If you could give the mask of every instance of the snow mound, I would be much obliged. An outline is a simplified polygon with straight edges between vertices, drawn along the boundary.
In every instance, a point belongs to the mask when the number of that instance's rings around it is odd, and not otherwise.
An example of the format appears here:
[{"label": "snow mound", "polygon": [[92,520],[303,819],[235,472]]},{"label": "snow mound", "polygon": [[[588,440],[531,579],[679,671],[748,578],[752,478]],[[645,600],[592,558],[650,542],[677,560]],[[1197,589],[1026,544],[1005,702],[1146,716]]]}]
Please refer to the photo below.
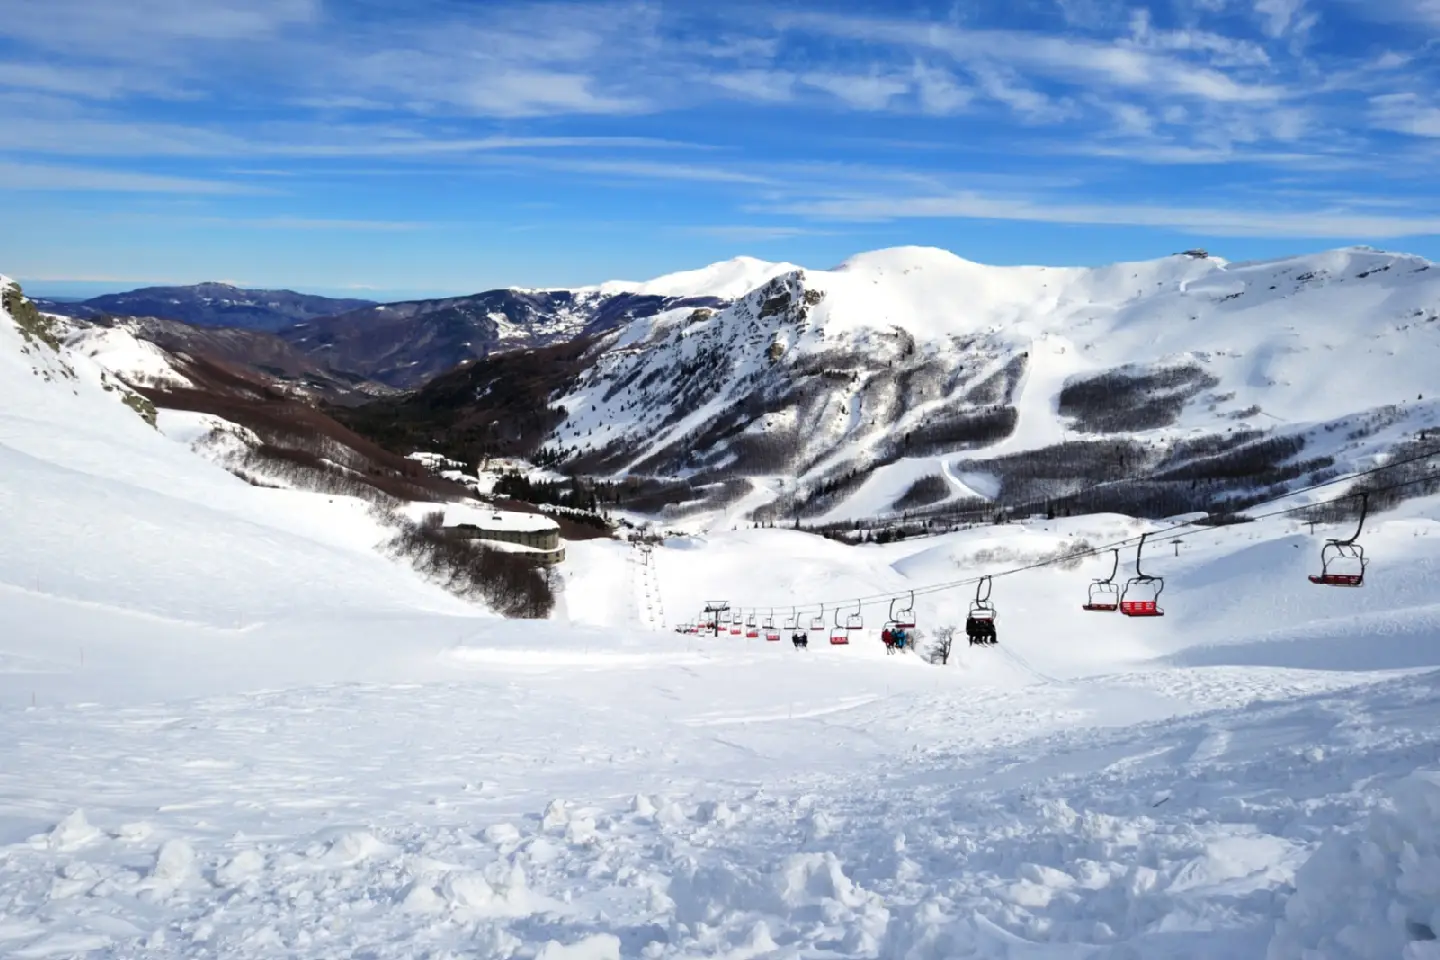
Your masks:
[{"label": "snow mound", "polygon": [[1296,875],[1296,893],[1289,900],[1267,954],[1267,960],[1377,960],[1395,958],[1406,960],[1437,960],[1440,956],[1440,821],[1440,771],[1420,771],[1396,786],[1392,805],[1377,810],[1363,830],[1325,842]]},{"label": "snow mound", "polygon": [[73,851],[101,837],[101,832],[88,821],[83,810],[77,809],[64,818],[53,828],[45,839],[50,848],[61,851]]}]

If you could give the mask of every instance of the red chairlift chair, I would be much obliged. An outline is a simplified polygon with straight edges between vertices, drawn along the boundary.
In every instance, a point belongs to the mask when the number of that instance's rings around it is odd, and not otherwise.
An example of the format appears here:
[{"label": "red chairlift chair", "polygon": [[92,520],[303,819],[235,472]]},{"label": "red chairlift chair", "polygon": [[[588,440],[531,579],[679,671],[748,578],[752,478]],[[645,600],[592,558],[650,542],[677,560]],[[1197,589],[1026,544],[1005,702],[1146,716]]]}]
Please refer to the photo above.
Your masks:
[{"label": "red chairlift chair", "polygon": [[914,592],[910,591],[907,602],[907,606],[897,611],[895,606],[902,598],[896,597],[891,600],[887,625],[890,629],[912,630],[916,627],[914,612]]},{"label": "red chairlift chair", "polygon": [[[1368,509],[1368,494],[1362,493],[1360,517],[1355,533],[1348,539],[1329,539],[1322,549],[1322,570],[1320,574],[1308,576],[1309,581],[1318,585],[1358,587],[1363,585],[1365,572],[1368,562],[1363,549],[1357,541],[1362,531]],[[1333,572],[1331,566],[1339,562],[1351,572]]]},{"label": "red chairlift chair", "polygon": [[[1141,535],[1137,548],[1136,575],[1128,580],[1120,595],[1120,612],[1126,616],[1137,617],[1159,617],[1164,615],[1164,610],[1158,607],[1158,598],[1164,588],[1164,578],[1144,574],[1141,568],[1143,545],[1149,533]],[[1132,589],[1143,595],[1148,595],[1148,599],[1130,599]]]}]

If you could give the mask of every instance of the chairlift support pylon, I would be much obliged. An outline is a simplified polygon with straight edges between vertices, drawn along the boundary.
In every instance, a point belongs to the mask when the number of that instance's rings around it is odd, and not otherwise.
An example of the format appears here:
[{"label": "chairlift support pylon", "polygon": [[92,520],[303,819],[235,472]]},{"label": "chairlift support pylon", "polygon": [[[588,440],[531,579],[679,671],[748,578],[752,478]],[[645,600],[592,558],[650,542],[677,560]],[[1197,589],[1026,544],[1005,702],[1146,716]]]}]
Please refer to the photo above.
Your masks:
[{"label": "chairlift support pylon", "polygon": [[713,631],[713,635],[717,637],[721,634],[724,616],[730,609],[729,601],[716,600],[707,602],[704,611],[704,621],[706,629]]},{"label": "chairlift support pylon", "polygon": [[[1363,549],[1357,541],[1362,532],[1368,511],[1368,493],[1360,493],[1361,508],[1359,521],[1355,533],[1348,539],[1328,539],[1321,553],[1322,569],[1320,574],[1308,576],[1309,581],[1318,585],[1353,587],[1362,586],[1368,562]],[[1353,564],[1359,569],[1349,573],[1336,573],[1331,571],[1331,565],[1341,560],[1348,566]]]}]

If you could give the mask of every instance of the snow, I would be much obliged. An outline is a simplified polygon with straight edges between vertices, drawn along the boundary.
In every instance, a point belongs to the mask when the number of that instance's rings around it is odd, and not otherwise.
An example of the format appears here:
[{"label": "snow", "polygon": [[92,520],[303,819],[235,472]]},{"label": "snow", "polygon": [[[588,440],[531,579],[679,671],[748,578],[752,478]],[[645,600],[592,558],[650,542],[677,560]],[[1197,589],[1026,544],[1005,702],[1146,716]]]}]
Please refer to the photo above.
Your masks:
[{"label": "snow", "polygon": [[623,293],[676,298],[705,298],[736,299],[761,286],[772,278],[797,269],[793,264],[768,262],[749,257],[738,257],[696,270],[678,272],[643,282],[613,281],[602,284],[596,288],[601,295],[615,295]]},{"label": "snow", "polygon": [[107,328],[76,324],[69,343],[75,352],[92,360],[100,367],[130,384],[180,387],[185,388],[194,386],[190,380],[177,371],[169,355],[156,345],[138,338],[128,330],[120,326]]},{"label": "snow", "polygon": [[1440,955],[1440,770],[1422,770],[1399,782],[1385,805],[1373,812],[1363,830],[1329,840],[1302,866],[1295,877],[1296,893],[1286,904],[1284,915],[1267,955],[1274,960],[1318,955],[1339,960],[1377,960],[1392,957],[1422,960]]},{"label": "snow", "polygon": [[958,531],[941,537],[855,548],[791,531],[710,529],[642,551],[617,540],[570,544],[557,617],[546,623],[507,622],[454,598],[374,549],[389,533],[359,500],[248,486],[191,449],[217,422],[165,412],[156,431],[118,401],[89,357],[28,346],[0,316],[0,710],[0,954],[7,956],[653,958],[1111,958],[1433,958],[1440,854],[1440,499],[1417,500],[1369,519],[1363,536],[1374,562],[1362,590],[1319,589],[1305,581],[1326,535],[1283,519],[1198,531],[1146,553],[1146,567],[1166,576],[1166,618],[1146,622],[1079,611],[1088,579],[1108,572],[1109,557],[995,579],[999,647],[959,647],[945,668],[908,653],[887,658],[876,637],[889,603],[863,605],[865,632],[845,649],[667,632],[716,597],[784,619],[802,605],[916,592],[921,634],[963,619],[969,589],[923,592],[925,586],[1023,565],[1080,540],[1105,544],[1151,526],[1108,514]]},{"label": "snow", "polygon": [[411,504],[407,510],[417,519],[430,511],[440,511],[444,513],[444,526],[469,524],[488,530],[516,532],[549,532],[558,530],[558,524],[552,519],[541,514],[495,509],[490,507],[459,503],[431,504]]},{"label": "snow", "polygon": [[[1419,257],[1355,248],[1246,264],[1180,255],[1098,268],[1000,267],[975,263],[935,248],[903,247],[857,255],[833,270],[808,270],[741,260],[697,272],[695,291],[712,275],[733,272],[755,286],[735,303],[697,321],[684,309],[633,322],[611,336],[596,367],[555,404],[568,412],[550,442],[582,451],[626,446],[616,472],[652,470],[654,454],[689,450],[696,437],[723,437],[696,451],[706,468],[674,467],[682,478],[728,462],[733,444],[770,436],[792,453],[802,489],[836,474],[888,464],[823,516],[837,522],[888,512],[913,467],[893,464],[895,439],[959,413],[989,406],[966,397],[989,377],[1022,360],[1025,368],[1011,395],[998,402],[1016,409],[1015,431],[997,444],[935,456],[920,469],[946,477],[954,500],[985,489],[984,470],[969,463],[1098,436],[1059,414],[1059,396],[1067,382],[1116,370],[1139,374],[1193,367],[1218,383],[1191,397],[1168,426],[1110,435],[1161,449],[1178,441],[1254,428],[1303,437],[1306,457],[1333,457],[1341,469],[1352,469],[1406,435],[1440,425],[1432,372],[1440,361],[1440,271]],[[803,321],[763,308],[768,297],[812,297]],[[816,365],[849,375],[815,378]],[[904,386],[911,373],[929,392]],[[732,425],[736,409],[758,411]],[[769,354],[772,343],[784,349],[778,361]],[[705,371],[724,373],[710,387]],[[981,474],[978,487],[963,478]]]}]

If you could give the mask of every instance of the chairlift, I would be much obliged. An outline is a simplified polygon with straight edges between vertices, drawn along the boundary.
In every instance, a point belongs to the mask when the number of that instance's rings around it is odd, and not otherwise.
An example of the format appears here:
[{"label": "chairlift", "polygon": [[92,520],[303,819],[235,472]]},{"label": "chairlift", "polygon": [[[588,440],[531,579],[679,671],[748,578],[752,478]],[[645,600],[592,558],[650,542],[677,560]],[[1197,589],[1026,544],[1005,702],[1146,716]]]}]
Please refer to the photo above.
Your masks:
[{"label": "chairlift", "polygon": [[820,633],[825,631],[827,626],[824,615],[824,607],[822,603],[820,609],[820,613],[811,619],[809,630],[812,632]]},{"label": "chairlift", "polygon": [[741,610],[737,609],[732,612],[729,622],[729,633],[733,636],[738,636],[742,634],[743,630],[743,622]]},{"label": "chairlift", "polygon": [[759,628],[756,613],[753,609],[746,619],[745,628],[745,635],[747,639],[755,639],[759,637]]},{"label": "chairlift", "polygon": [[966,621],[966,633],[971,645],[993,645],[998,642],[995,622],[998,613],[990,598],[993,587],[992,576],[985,575],[977,583],[975,598],[970,603]]},{"label": "chairlift", "polygon": [[772,609],[762,623],[761,627],[764,633],[765,640],[768,642],[778,642],[780,638],[780,633],[775,624]]},{"label": "chairlift", "polygon": [[1118,571],[1119,549],[1112,549],[1113,558],[1112,571],[1106,578],[1093,580],[1088,589],[1088,600],[1083,606],[1084,611],[1099,612],[1113,612],[1119,609],[1119,586],[1113,581]]},{"label": "chairlift", "polygon": [[896,606],[902,598],[896,597],[891,600],[888,621],[888,626],[893,629],[910,630],[915,629],[914,602],[914,592],[910,591],[905,606],[897,611]]},{"label": "chairlift", "polygon": [[793,633],[799,630],[799,623],[798,610],[792,607],[792,613],[784,622],[784,630]]},{"label": "chairlift", "polygon": [[[1365,571],[1369,562],[1357,540],[1362,532],[1368,509],[1368,494],[1362,492],[1360,517],[1355,533],[1348,539],[1328,539],[1322,550],[1322,572],[1318,575],[1311,575],[1307,578],[1313,583],[1319,585],[1358,587],[1363,584]],[[1331,567],[1337,562],[1350,572],[1332,572]]]},{"label": "chairlift", "polygon": [[712,632],[713,636],[718,637],[724,629],[725,620],[724,613],[730,610],[729,601],[717,600],[707,602],[703,612],[701,621],[704,625],[704,629]]},{"label": "chairlift", "polygon": [[[1143,547],[1148,536],[1148,532],[1141,536],[1137,549],[1136,562],[1136,575],[1128,580],[1120,594],[1120,612],[1130,617],[1157,617],[1165,615],[1163,609],[1158,607],[1158,598],[1164,588],[1164,578],[1144,574],[1141,567]],[[1150,599],[1130,599],[1131,590],[1135,590],[1142,595],[1147,595]]]},{"label": "chairlift", "polygon": [[[834,621],[833,628],[830,633],[829,641],[831,645],[849,645],[849,633],[846,625],[840,624],[840,609],[837,607],[834,614]],[[849,619],[847,616],[847,625]]]}]

